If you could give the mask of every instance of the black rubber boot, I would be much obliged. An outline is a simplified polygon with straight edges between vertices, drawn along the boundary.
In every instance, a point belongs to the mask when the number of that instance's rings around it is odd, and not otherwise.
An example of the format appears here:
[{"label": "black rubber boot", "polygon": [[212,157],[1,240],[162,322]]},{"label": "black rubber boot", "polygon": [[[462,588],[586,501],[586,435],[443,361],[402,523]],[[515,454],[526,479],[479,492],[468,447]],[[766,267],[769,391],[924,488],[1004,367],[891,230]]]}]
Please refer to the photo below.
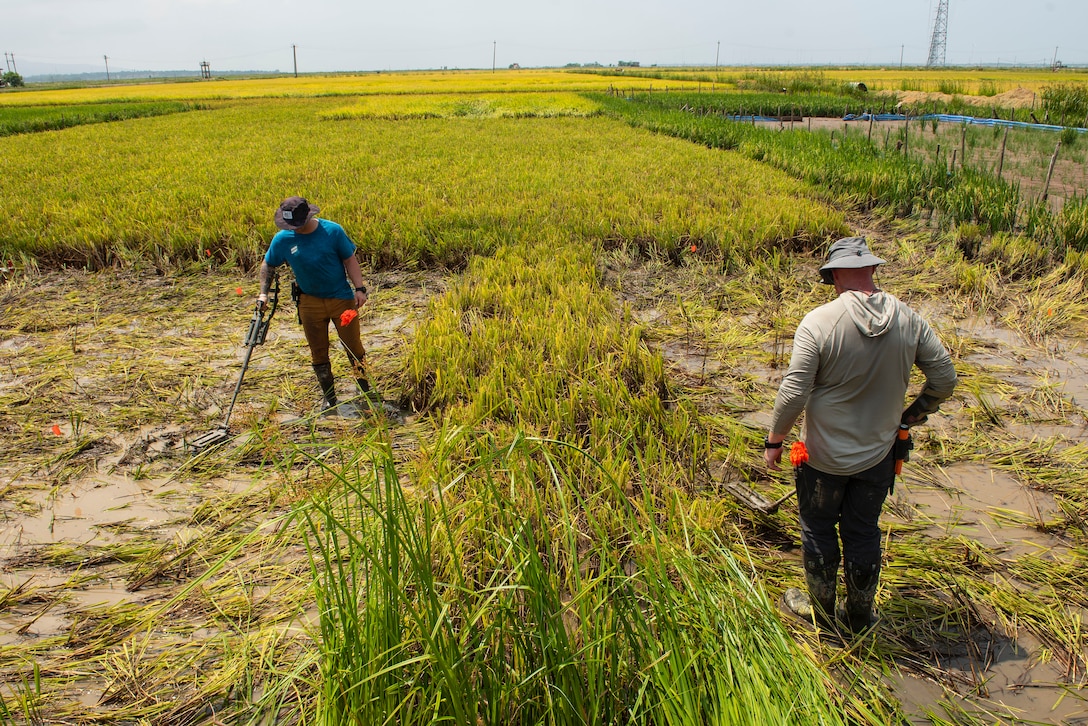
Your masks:
[{"label": "black rubber boot", "polygon": [[873,625],[877,621],[872,608],[879,581],[880,562],[869,565],[861,565],[847,561],[844,566],[846,586],[846,601],[844,611],[845,624],[853,633],[860,633]]},{"label": "black rubber boot", "polygon": [[354,404],[346,403],[347,404],[338,403],[336,397],[336,380],[333,376],[333,364],[320,364],[313,367],[313,371],[321,385],[321,396],[323,400],[321,404],[321,413],[328,416],[338,416],[344,418],[359,418],[359,411]]},{"label": "black rubber boot", "polygon": [[784,595],[785,604],[794,614],[806,619],[813,619],[826,627],[833,626],[836,598],[836,590],[839,561],[827,562],[823,557],[804,551],[803,556],[807,593],[797,588],[789,588]]},{"label": "black rubber boot", "polygon": [[331,363],[313,365],[313,369],[318,380],[322,392],[323,400],[323,409],[327,410],[336,407],[338,403],[335,387],[335,380],[332,370]]},{"label": "black rubber boot", "polygon": [[323,414],[340,416],[346,418],[358,418],[358,412],[351,403],[339,404],[335,388],[335,380],[332,370],[331,362],[312,366],[322,391],[323,400],[322,409]]}]

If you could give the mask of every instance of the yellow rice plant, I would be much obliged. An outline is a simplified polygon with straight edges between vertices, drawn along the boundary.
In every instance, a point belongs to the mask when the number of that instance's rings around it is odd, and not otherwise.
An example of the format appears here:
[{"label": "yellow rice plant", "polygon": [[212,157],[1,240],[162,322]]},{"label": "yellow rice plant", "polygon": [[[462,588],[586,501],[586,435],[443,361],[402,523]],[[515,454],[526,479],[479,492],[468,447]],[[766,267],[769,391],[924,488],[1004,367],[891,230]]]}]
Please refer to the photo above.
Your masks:
[{"label": "yellow rice plant", "polygon": [[[157,100],[234,100],[260,98],[290,98],[395,94],[504,93],[601,91],[611,88],[647,88],[647,80],[633,77],[629,79],[567,72],[559,70],[537,70],[467,71],[444,71],[342,74],[313,74],[296,77],[284,75],[231,80],[215,79],[200,81],[147,83],[33,91],[0,95],[0,105],[69,104],[116,101]],[[674,82],[674,88],[697,87],[696,82]]]}]

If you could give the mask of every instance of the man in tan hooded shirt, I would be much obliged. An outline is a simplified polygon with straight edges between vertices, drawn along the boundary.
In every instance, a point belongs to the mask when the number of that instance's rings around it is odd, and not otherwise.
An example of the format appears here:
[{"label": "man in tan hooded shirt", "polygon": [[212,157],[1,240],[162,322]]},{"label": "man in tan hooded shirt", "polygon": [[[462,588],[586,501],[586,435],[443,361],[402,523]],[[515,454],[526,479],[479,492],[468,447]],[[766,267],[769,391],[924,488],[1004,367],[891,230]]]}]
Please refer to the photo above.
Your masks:
[{"label": "man in tan hooded shirt", "polygon": [[[785,593],[786,604],[800,616],[815,617],[828,625],[834,616],[841,537],[847,593],[845,623],[856,631],[869,626],[881,562],[879,515],[894,478],[893,446],[900,423],[911,425],[924,422],[953,391],[957,377],[950,357],[928,324],[906,304],[877,288],[872,275],[883,260],[871,254],[863,237],[841,239],[830,247],[827,261],[820,271],[823,282],[834,285],[839,297],[807,314],[796,331],[791,361],[777,395],[764,455],[767,466],[777,470],[784,440],[803,410],[805,414],[802,435],[810,458],[796,472],[804,567],[808,594],[792,588]],[[904,412],[903,405],[912,367],[916,364],[927,378],[923,391]]]}]

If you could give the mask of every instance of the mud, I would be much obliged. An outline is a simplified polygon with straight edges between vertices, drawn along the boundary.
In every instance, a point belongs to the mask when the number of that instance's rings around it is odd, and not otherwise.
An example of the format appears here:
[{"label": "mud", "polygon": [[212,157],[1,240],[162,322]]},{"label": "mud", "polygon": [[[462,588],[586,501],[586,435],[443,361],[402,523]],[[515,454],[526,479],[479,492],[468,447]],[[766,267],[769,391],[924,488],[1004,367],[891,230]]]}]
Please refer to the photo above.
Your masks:
[{"label": "mud", "polygon": [[[925,534],[934,538],[963,536],[979,542],[987,548],[1008,556],[1024,554],[1045,555],[1058,559],[1069,545],[1066,541],[1044,531],[1059,509],[1053,495],[1026,487],[1011,475],[981,464],[967,462],[936,469],[934,480],[922,484],[908,471],[896,488],[894,509],[906,522],[926,524]],[[1007,515],[1012,513],[1017,515],[1011,522]]]},{"label": "mud", "polygon": [[[240,462],[230,477],[179,475],[189,461],[184,441],[218,423],[236,382],[242,352],[237,342],[246,304],[223,312],[210,300],[206,314],[194,303],[194,319],[163,324],[110,320],[99,329],[87,322],[71,359],[49,364],[72,373],[70,380],[24,369],[24,361],[43,340],[67,351],[73,336],[66,330],[30,335],[22,331],[0,330],[0,382],[0,397],[23,418],[0,419],[0,436],[21,454],[0,463],[0,583],[13,603],[0,612],[0,646],[61,641],[70,635],[76,621],[115,607],[159,601],[177,591],[178,583],[166,578],[136,584],[132,572],[111,558],[111,548],[141,543],[151,546],[198,541],[208,528],[192,516],[204,500],[261,491],[260,468]],[[989,722],[1088,723],[1082,681],[1023,629],[1010,635],[980,623],[967,632],[932,633],[919,626],[914,653],[895,664],[894,691],[913,723],[926,723],[925,712],[941,713],[941,701],[954,701],[965,710],[994,715]],[[1008,562],[1027,554],[1062,560],[1071,545],[1062,533],[1047,526],[1061,510],[1054,493],[1025,482],[1017,473],[976,460],[938,464],[931,452],[919,451],[885,512],[885,521],[909,525],[910,534],[935,542],[951,537],[972,539]],[[670,382],[683,387],[703,414],[727,413],[759,433],[770,423],[768,406],[784,370],[773,363],[785,350],[724,351],[686,328],[675,310],[677,269],[627,261],[610,277],[648,332],[651,347],[664,357]],[[957,321],[934,302],[931,317],[970,340],[974,351],[961,361],[994,377],[1025,399],[1052,390],[1059,402],[1041,413],[1028,401],[1029,415],[1004,419],[996,426],[1013,440],[1058,439],[1067,447],[1084,441],[1088,358],[1078,340],[1029,340],[991,320]],[[319,421],[285,433],[291,421],[312,414],[315,395],[301,336],[289,306],[280,312],[270,342],[253,361],[234,420],[236,433],[256,419],[321,457],[339,424]],[[431,294],[441,290],[441,281],[391,275],[371,282],[377,292],[361,325],[376,383],[391,386],[392,361],[413,333]],[[200,329],[205,344],[193,353],[179,345],[143,350],[120,344],[141,329],[155,335]],[[106,685],[89,678],[77,680],[73,696],[90,709],[106,694]],[[36,389],[44,379],[62,402],[33,417],[29,409],[42,403]],[[948,431],[965,423],[955,418],[963,400],[932,426]],[[304,633],[313,612],[281,625],[286,633]],[[264,601],[276,594],[255,582],[251,597]],[[191,637],[214,639],[222,634],[210,628]],[[391,443],[394,450],[413,445],[408,436]],[[58,279],[46,283],[57,288],[70,283]],[[154,395],[135,397],[141,385]],[[780,529],[767,535],[788,540]]]},{"label": "mud", "polygon": [[[248,301],[215,290],[235,288],[236,280],[224,275],[179,307],[190,309],[157,318],[81,317],[77,326],[25,333],[42,316],[27,310],[25,321],[10,315],[0,327],[0,394],[8,408],[0,418],[0,441],[17,454],[0,461],[0,617],[0,646],[68,638],[75,622],[123,607],[153,603],[176,592],[177,583],[167,577],[141,582],[129,562],[157,549],[182,548],[208,534],[208,526],[194,520],[194,513],[210,500],[263,497],[267,485],[258,462],[206,478],[192,473],[193,453],[187,443],[220,423],[236,383],[245,349],[238,342],[248,324]],[[346,423],[311,417],[318,395],[310,380],[304,340],[289,303],[282,304],[265,345],[255,350],[232,420],[230,448],[246,447],[245,428],[261,416],[275,434],[292,436],[318,458]],[[383,362],[405,343],[431,296],[445,288],[441,277],[402,273],[371,276],[372,304],[361,316],[364,341],[380,386]],[[76,272],[39,279],[39,290],[78,288],[104,310],[122,310],[148,286],[174,286],[159,279],[107,272],[97,277]],[[84,704],[96,703],[104,688],[80,681],[72,692]],[[301,396],[283,396],[284,384],[303,380]],[[293,633],[306,625],[294,622]]]},{"label": "mud", "polygon": [[[974,615],[970,629],[964,631],[950,620],[938,631],[926,620],[887,623],[879,637],[892,638],[906,646],[887,679],[910,724],[932,723],[939,718],[957,722],[969,713],[987,723],[1088,724],[1083,672],[1023,628],[1007,634],[992,612]],[[940,463],[923,446],[907,466],[882,517],[883,527],[925,549],[925,542],[973,541],[1003,564],[1028,555],[1058,564],[1067,561],[1074,543],[1056,524],[1066,520],[1055,494],[1009,467],[998,467],[985,459]],[[991,392],[998,417],[993,433],[1014,447],[1020,442],[1045,441],[1057,451],[1084,443],[1088,422],[1082,407],[1088,400],[1087,360],[1079,339],[1051,337],[1031,340],[993,318],[960,320],[940,300],[929,300],[920,308],[927,319],[965,339],[969,352],[960,364],[998,381],[1008,392]],[[646,326],[671,378],[694,388],[696,406],[708,416],[726,411],[761,435],[770,423],[770,408],[754,402],[772,400],[780,380],[790,351],[766,346],[754,356],[707,348],[706,341],[686,331],[678,311],[653,292],[667,275],[673,298],[714,299],[714,283],[687,269],[661,270],[634,262],[627,269],[606,275],[623,294],[635,319]],[[930,425],[938,437],[953,437],[972,426],[965,409],[974,399],[965,388]],[[934,593],[914,595],[908,585],[898,597],[915,608],[932,600]],[[753,485],[768,497],[787,489],[768,481]],[[1005,574],[1011,586],[1027,593],[1032,587]],[[952,612],[963,604],[949,598],[942,606]],[[889,274],[886,287],[895,291],[897,282]],[[866,233],[880,237],[879,228]],[[787,529],[795,525],[787,514]]]}]

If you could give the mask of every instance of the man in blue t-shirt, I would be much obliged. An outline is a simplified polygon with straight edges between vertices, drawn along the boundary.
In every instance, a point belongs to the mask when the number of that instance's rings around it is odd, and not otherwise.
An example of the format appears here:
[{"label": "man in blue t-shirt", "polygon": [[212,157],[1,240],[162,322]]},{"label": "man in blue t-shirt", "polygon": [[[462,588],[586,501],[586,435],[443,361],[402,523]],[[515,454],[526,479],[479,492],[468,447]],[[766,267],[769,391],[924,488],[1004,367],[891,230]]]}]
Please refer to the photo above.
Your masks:
[{"label": "man in blue t-shirt", "polygon": [[338,404],[329,353],[329,336],[328,325],[331,320],[347,351],[358,387],[364,395],[370,391],[365,369],[365,352],[360,337],[360,324],[357,315],[351,314],[367,301],[367,293],[355,251],[356,247],[340,225],[316,216],[320,209],[302,197],[294,196],[283,201],[275,213],[275,224],[282,230],[273,237],[259,271],[260,293],[258,300],[263,308],[268,298],[271,269],[285,263],[290,266],[301,293],[298,300],[298,313],[310,351],[313,368],[322,390],[324,410],[344,416],[358,415],[351,404]]}]

